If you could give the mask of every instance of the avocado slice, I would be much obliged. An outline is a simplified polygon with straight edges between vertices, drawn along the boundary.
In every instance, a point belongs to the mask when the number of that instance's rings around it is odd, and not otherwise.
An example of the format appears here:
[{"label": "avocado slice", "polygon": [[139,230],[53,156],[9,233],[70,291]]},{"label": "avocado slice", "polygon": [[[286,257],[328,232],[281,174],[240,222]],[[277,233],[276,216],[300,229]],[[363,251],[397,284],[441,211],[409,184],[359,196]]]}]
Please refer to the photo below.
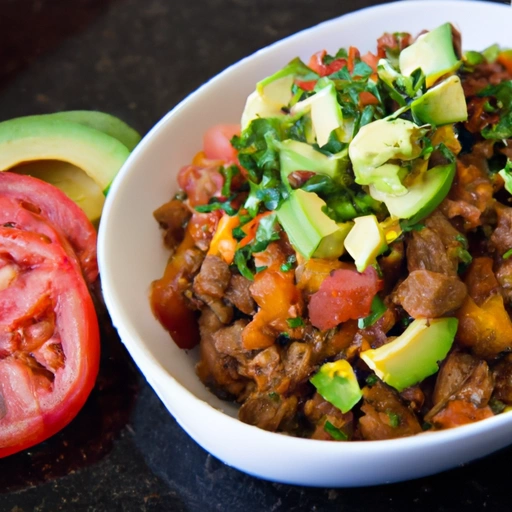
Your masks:
[{"label": "avocado slice", "polygon": [[428,90],[425,94],[413,101],[411,105],[411,110],[415,120],[420,124],[430,124],[436,126],[440,126],[467,120],[468,116],[466,100],[459,76],[452,76]]},{"label": "avocado slice", "polygon": [[400,165],[393,163],[388,163],[389,160],[401,160],[405,161],[412,160],[418,157],[422,150],[420,142],[421,138],[427,131],[409,120],[399,119],[382,119],[374,121],[362,127],[349,145],[349,155],[354,171],[356,184],[365,185],[371,185],[380,192],[396,195],[402,195],[408,192],[401,181],[402,175],[405,171]]},{"label": "avocado slice", "polygon": [[419,382],[438,371],[438,363],[444,359],[452,346],[458,325],[458,319],[449,317],[434,319],[416,319],[409,325],[402,335],[390,342],[376,349],[371,349],[364,351],[360,354],[362,359],[376,374],[382,380],[389,385],[400,391]]},{"label": "avocado slice", "polygon": [[52,160],[40,160],[26,163],[12,169],[16,173],[29,175],[47,182],[62,190],[65,194],[82,208],[91,222],[97,227],[100,219],[103,207],[105,201],[105,197],[97,183],[81,169],[67,162]]},{"label": "avocado slice", "polygon": [[353,369],[349,362],[344,359],[333,362],[323,364],[320,369],[310,380],[317,390],[320,395],[327,401],[345,413],[351,410],[353,406],[359,402],[362,396],[362,393]]},{"label": "avocado slice", "polygon": [[426,88],[430,87],[441,77],[445,75],[454,73],[459,67],[461,63],[455,52],[452,35],[452,28],[450,23],[446,23],[426,33],[419,36],[413,44],[401,51],[399,58],[399,65],[401,73],[406,76],[411,76],[416,69],[421,68],[425,76]]},{"label": "avocado slice", "polygon": [[402,219],[409,219],[408,223],[412,225],[429,215],[439,205],[449,192],[452,183],[455,175],[456,166],[454,162],[437,166],[419,175],[408,188],[406,194],[401,196],[395,196],[383,193],[379,191],[373,186],[369,186],[369,193],[374,199],[384,202],[391,216]]},{"label": "avocado slice", "polygon": [[367,266],[376,262],[376,257],[381,253],[386,250],[387,246],[385,235],[375,215],[371,214],[366,216],[356,217],[354,220],[354,225],[348,234],[344,242],[345,249],[355,261],[356,267],[359,272],[363,272]]},{"label": "avocado slice", "polygon": [[36,116],[29,117],[41,117],[77,123],[100,131],[114,138],[123,143],[131,152],[141,140],[141,135],[122,120],[112,115],[103,112],[97,111],[75,110],[77,111],[64,111]]},{"label": "avocado slice", "polygon": [[[328,142],[332,131],[337,130],[343,126],[343,117],[341,107],[337,99],[337,92],[333,81],[324,77],[319,80],[315,89],[315,94],[295,104],[292,108],[290,113],[294,116],[298,114],[310,112],[312,125],[318,146],[322,147]],[[351,133],[341,137],[340,140],[348,142],[351,137]]]},{"label": "avocado slice", "polygon": [[322,209],[327,205],[317,194],[299,189],[291,191],[289,198],[283,203],[277,211],[278,220],[288,236],[291,244],[301,255],[307,259],[311,257],[319,257],[331,259],[336,259],[343,254],[344,250],[343,242],[353,223],[337,223],[325,214]]},{"label": "avocado slice", "polygon": [[308,171],[329,176],[336,181],[346,169],[348,164],[348,151],[344,150],[334,155],[329,156],[316,150],[307,143],[289,139],[276,144],[279,150],[281,178],[284,184],[289,184],[288,175],[295,171]]},{"label": "avocado slice", "polygon": [[100,187],[105,195],[113,179],[130,154],[129,148],[114,138],[102,132],[80,124],[59,119],[54,119],[43,116],[29,116],[5,121],[0,123],[0,170],[7,170],[21,163],[37,160],[58,160],[68,162],[84,170]]}]

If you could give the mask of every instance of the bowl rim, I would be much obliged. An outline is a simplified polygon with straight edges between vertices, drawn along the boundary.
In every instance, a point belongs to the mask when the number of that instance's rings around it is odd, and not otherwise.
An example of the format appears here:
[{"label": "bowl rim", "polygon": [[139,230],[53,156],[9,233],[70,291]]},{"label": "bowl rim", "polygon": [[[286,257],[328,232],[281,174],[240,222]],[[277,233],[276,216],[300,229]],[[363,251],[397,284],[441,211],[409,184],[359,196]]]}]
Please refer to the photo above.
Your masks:
[{"label": "bowl rim", "polygon": [[[198,408],[199,413],[205,412],[214,415],[219,422],[229,424],[237,424],[237,428],[241,429],[257,441],[265,442],[276,439],[276,434],[280,436],[281,445],[309,452],[311,448],[323,454],[356,454],[365,451],[387,453],[392,449],[397,453],[408,451],[420,445],[427,447],[446,443],[463,438],[468,440],[505,425],[512,423],[512,414],[508,412],[470,424],[450,429],[424,433],[402,438],[371,441],[351,441],[347,443],[330,443],[319,440],[289,436],[263,430],[232,417],[198,397],[179,382],[166,370],[147,347],[142,337],[131,322],[116,326],[115,319],[126,316],[121,307],[119,297],[110,293],[110,283],[106,259],[103,249],[106,245],[107,230],[106,221],[99,225],[98,242],[98,256],[105,302],[122,341],[147,380],[170,412],[187,433],[194,431],[194,427],[178,416],[164,398],[163,383],[167,386],[165,394],[170,387],[184,393],[184,399]],[[418,4],[420,0],[402,0],[389,2],[360,9],[322,22],[302,30],[277,41],[242,58],[211,78],[184,98],[169,111],[151,128],[131,154],[112,183],[104,207],[103,215],[107,219],[124,177],[135,168],[132,164],[138,160],[153,137],[171,123],[175,116],[207,88],[237,67],[259,55],[263,55],[313,30],[320,30],[343,19],[348,19],[360,16],[362,12],[386,10],[398,13],[408,4]],[[483,6],[505,12],[508,7],[507,15],[511,15],[510,5],[478,0],[421,0],[421,2],[435,8],[451,5]]]}]

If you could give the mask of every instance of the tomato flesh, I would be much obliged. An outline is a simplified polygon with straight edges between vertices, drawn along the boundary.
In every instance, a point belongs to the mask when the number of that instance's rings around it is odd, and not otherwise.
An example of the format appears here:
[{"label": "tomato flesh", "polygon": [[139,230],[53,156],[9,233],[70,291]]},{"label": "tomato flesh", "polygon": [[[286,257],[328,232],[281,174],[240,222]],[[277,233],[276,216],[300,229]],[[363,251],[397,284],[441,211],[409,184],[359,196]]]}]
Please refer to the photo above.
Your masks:
[{"label": "tomato flesh", "polygon": [[217,125],[212,127],[205,132],[203,139],[203,147],[206,158],[214,160],[221,160],[227,163],[235,163],[237,160],[237,153],[231,144],[231,138],[235,135],[240,135],[240,125],[232,124],[234,125]]},{"label": "tomato flesh", "polygon": [[6,456],[38,443],[59,431],[78,413],[93,388],[99,366],[99,330],[95,309],[86,284],[75,263],[60,243],[51,240],[47,235],[8,227],[0,227],[0,457]]},{"label": "tomato flesh", "polygon": [[370,313],[371,305],[374,296],[381,288],[382,283],[378,278],[376,271],[373,267],[369,267],[362,273],[349,269],[340,269],[336,270],[322,282],[318,291],[312,295],[309,304],[309,317],[312,325],[321,330],[330,329],[347,320],[365,317]]},{"label": "tomato flesh", "polygon": [[87,217],[82,209],[55,186],[33,177],[9,172],[0,172],[0,196],[7,197],[17,201],[21,208],[30,209],[59,229],[66,238],[76,254],[87,282],[92,283],[98,278],[97,251],[97,234],[94,227]]}]

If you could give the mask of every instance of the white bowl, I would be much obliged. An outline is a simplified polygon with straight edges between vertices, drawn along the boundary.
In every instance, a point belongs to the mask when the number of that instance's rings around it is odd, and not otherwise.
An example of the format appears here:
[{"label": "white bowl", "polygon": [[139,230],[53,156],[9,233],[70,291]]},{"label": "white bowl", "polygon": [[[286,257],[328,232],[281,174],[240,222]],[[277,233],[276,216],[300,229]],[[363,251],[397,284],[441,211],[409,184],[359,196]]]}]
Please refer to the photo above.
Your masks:
[{"label": "white bowl", "polygon": [[194,371],[197,354],[180,351],[152,314],[148,299],[149,284],[163,273],[168,255],[163,246],[159,229],[152,215],[154,209],[169,199],[176,190],[176,173],[201,148],[203,132],[213,124],[238,122],[246,99],[257,81],[279,69],[297,55],[305,59],[318,50],[325,49],[333,53],[340,47],[357,46],[361,51],[374,50],[377,38],[384,32],[409,31],[412,35],[450,20],[462,31],[464,49],[482,49],[496,42],[510,47],[509,31],[512,24],[512,7],[481,2],[427,0],[420,2],[397,2],[359,11],[308,29],[260,51],[229,68],[189,96],[161,120],[138,146],[114,181],[106,202],[99,233],[99,259],[104,297],[114,324],[132,357],[167,408],[189,435],[208,451],[227,464],[250,474],[279,482],[315,486],[342,487],[371,485],[410,479],[441,471],[486,455],[512,442],[512,414],[508,413],[463,427],[398,440],[338,443],[300,439],[264,431],[238,421],[235,407],[214,397],[197,378]]}]

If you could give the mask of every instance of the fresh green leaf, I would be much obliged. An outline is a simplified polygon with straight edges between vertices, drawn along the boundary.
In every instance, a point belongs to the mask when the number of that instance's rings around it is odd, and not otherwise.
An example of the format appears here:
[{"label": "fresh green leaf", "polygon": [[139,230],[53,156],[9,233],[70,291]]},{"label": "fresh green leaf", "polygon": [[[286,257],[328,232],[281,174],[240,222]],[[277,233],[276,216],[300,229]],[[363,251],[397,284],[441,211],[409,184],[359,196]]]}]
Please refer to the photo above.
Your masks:
[{"label": "fresh green leaf", "polygon": [[387,310],[386,306],[382,300],[379,295],[375,295],[372,301],[370,313],[369,315],[365,317],[358,320],[358,329],[364,329],[373,325],[382,317]]},{"label": "fresh green leaf", "polygon": [[340,441],[344,441],[348,440],[348,436],[342,431],[336,427],[331,423],[327,420],[324,425],[324,431],[330,435],[334,440]]},{"label": "fresh green leaf", "polygon": [[379,380],[377,376],[374,374],[369,374],[365,380],[366,384],[371,387],[376,384]]},{"label": "fresh green leaf", "polygon": [[390,426],[394,428],[397,428],[400,424],[400,416],[396,413],[392,411],[386,411],[389,419]]},{"label": "fresh green leaf", "polygon": [[238,269],[241,275],[248,279],[252,281],[254,280],[254,274],[252,270],[248,267],[248,262],[251,256],[251,250],[249,246],[243,248],[236,251],[234,258],[234,262]]},{"label": "fresh green leaf", "polygon": [[506,164],[504,168],[497,173],[503,178],[504,182],[505,189],[510,193],[512,194],[512,161],[509,159]]},{"label": "fresh green leaf", "polygon": [[503,260],[504,258],[505,260],[510,258],[511,255],[512,257],[512,249],[510,249],[506,251],[502,256]]},{"label": "fresh green leaf", "polygon": [[292,317],[294,318],[289,318],[286,320],[289,327],[292,328],[296,328],[304,325],[304,322],[302,318],[300,317]]},{"label": "fresh green leaf", "polygon": [[228,215],[232,216],[236,214],[237,210],[232,207],[231,203],[235,196],[231,196],[228,200],[222,201],[216,197],[212,197],[206,205],[199,205],[195,207],[195,210],[200,213],[207,213],[218,210],[224,210]]},{"label": "fresh green leaf", "polygon": [[296,262],[296,257],[293,253],[292,255],[288,256],[286,262],[281,265],[280,269],[282,272],[286,272],[291,270]]}]

